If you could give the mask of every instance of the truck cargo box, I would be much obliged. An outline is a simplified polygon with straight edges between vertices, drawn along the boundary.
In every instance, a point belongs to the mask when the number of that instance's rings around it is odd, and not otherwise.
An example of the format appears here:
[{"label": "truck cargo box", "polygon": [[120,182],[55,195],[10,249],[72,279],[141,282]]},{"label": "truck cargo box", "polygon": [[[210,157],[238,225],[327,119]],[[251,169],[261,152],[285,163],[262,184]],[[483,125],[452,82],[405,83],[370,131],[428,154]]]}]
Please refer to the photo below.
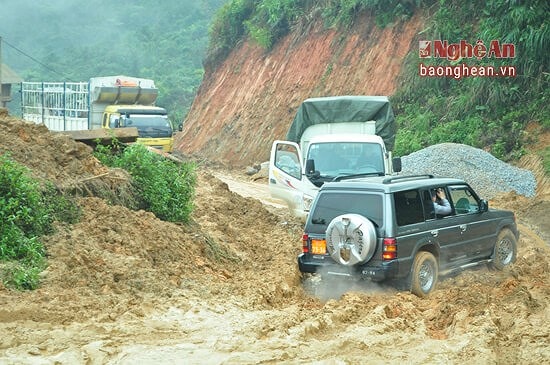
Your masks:
[{"label": "truck cargo box", "polygon": [[158,90],[155,86],[153,80],[130,77],[121,75],[121,76],[98,77],[90,79],[91,102],[103,104],[130,104],[153,105],[158,97]]},{"label": "truck cargo box", "polygon": [[301,104],[291,125],[287,133],[286,140],[298,143],[301,139],[303,133],[308,127],[318,124],[347,123],[351,122],[362,123],[370,121],[375,121],[375,134],[381,137],[384,141],[387,150],[392,152],[394,145],[396,132],[397,128],[393,111],[389,100],[387,96],[342,96],[311,98],[307,99]]}]

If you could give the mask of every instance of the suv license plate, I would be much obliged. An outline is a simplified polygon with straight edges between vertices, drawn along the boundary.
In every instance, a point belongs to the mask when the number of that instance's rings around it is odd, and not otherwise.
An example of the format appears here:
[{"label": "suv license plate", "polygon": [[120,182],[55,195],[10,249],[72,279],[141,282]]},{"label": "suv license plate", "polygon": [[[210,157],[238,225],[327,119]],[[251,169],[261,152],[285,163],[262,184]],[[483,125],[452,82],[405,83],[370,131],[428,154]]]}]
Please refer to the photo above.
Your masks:
[{"label": "suv license plate", "polygon": [[322,239],[312,239],[311,242],[311,253],[313,254],[322,255],[326,254],[326,240]]}]

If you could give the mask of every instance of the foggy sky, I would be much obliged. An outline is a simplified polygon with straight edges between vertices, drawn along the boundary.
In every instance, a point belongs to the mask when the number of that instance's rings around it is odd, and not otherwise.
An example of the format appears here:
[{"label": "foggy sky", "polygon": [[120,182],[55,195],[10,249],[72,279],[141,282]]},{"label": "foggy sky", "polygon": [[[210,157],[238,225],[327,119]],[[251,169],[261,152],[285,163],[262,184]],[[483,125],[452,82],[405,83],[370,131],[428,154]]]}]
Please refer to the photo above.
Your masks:
[{"label": "foggy sky", "polygon": [[[129,31],[138,30],[150,24],[166,21],[174,21],[174,17],[185,16],[185,9],[216,3],[222,4],[224,0],[162,0],[162,10],[156,0],[46,0],[0,0],[0,35],[5,41],[31,56],[40,60],[51,52],[63,55],[64,51],[73,47],[93,46],[95,44],[107,44],[116,40]],[[37,65],[34,62],[4,43],[2,49],[3,62],[18,72]]]}]

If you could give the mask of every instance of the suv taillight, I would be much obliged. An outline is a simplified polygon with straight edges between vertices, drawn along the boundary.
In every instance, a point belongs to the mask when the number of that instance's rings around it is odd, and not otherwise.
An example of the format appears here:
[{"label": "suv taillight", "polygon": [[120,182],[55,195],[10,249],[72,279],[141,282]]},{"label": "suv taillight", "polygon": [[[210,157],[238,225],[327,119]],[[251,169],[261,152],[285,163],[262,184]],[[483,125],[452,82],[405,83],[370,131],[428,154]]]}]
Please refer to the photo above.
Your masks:
[{"label": "suv taillight", "polygon": [[397,258],[397,242],[395,238],[384,238],[383,241],[383,249],[382,258],[385,260],[392,260]]},{"label": "suv taillight", "polygon": [[309,252],[309,248],[308,243],[309,238],[308,234],[303,234],[302,239],[302,251],[303,253],[307,253]]}]

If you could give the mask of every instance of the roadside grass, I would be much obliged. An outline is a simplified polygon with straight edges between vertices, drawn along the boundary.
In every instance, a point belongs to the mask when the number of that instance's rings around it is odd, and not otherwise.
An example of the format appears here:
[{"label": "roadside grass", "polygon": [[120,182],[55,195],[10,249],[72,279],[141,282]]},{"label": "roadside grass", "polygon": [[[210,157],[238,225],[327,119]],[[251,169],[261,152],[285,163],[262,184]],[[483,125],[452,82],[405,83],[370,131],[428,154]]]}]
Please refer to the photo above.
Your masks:
[{"label": "roadside grass", "polygon": [[543,160],[543,166],[546,176],[550,176],[550,145],[540,152],[540,154]]}]

